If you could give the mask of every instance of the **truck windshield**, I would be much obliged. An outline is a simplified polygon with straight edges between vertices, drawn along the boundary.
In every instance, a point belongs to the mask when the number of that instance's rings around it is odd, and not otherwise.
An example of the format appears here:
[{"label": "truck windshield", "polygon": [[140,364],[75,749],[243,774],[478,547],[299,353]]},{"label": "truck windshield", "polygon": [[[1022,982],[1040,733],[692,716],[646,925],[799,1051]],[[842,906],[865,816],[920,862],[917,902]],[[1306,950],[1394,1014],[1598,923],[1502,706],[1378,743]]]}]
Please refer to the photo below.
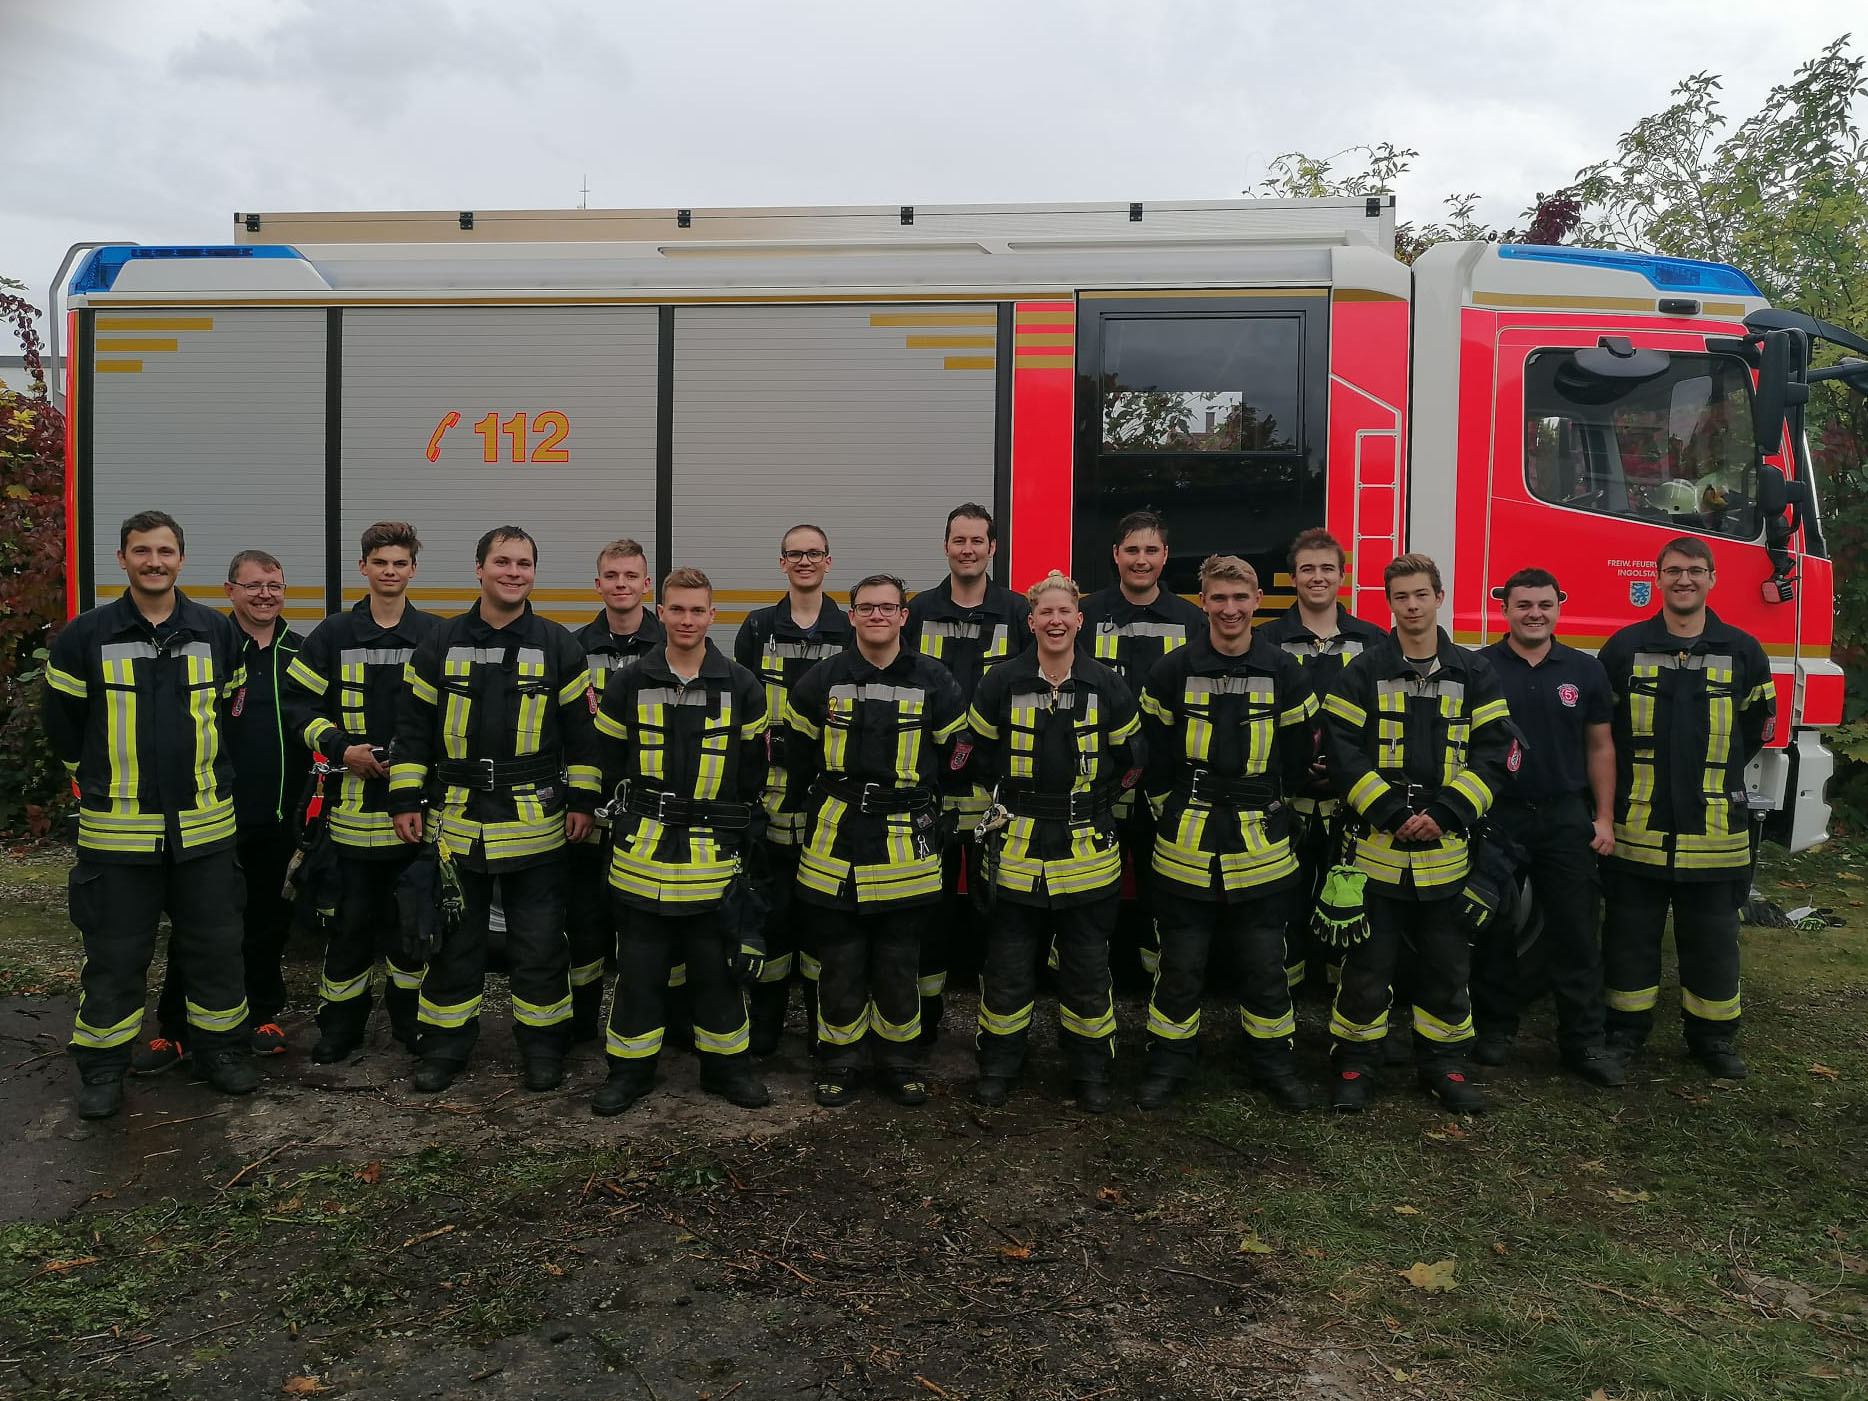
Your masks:
[{"label": "truck windshield", "polygon": [[1695,532],[1745,539],[1757,539],[1762,528],[1756,504],[1757,461],[1751,415],[1752,388],[1748,366],[1737,357],[1674,353],[1664,371],[1643,379],[1600,377],[1578,366],[1574,351],[1553,349],[1534,352],[1526,363],[1525,470],[1528,489],[1538,499],[1569,508],[1660,523]]}]

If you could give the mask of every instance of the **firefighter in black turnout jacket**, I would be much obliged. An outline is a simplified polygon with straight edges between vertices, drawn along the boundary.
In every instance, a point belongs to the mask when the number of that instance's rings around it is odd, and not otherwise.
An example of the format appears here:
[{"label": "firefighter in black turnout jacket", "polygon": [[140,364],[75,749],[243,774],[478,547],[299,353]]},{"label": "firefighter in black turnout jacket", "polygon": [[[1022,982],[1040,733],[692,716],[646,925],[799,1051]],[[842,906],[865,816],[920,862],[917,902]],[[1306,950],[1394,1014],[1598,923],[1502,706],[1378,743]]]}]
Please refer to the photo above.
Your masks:
[{"label": "firefighter in black turnout jacket", "polygon": [[[1387,638],[1385,630],[1350,614],[1339,601],[1347,556],[1337,539],[1323,528],[1301,531],[1291,545],[1288,559],[1297,600],[1285,613],[1258,631],[1301,664],[1320,702],[1341,669],[1370,646]],[[1338,796],[1320,749],[1305,785],[1291,797],[1295,844],[1301,875],[1287,930],[1287,976],[1295,989],[1310,975],[1322,983],[1333,984],[1340,973],[1341,951],[1318,947],[1310,929],[1311,912],[1331,859]]]},{"label": "firefighter in black turnout jacket", "polygon": [[406,843],[437,839],[439,861],[458,880],[463,913],[424,972],[418,1003],[418,1068],[411,1085],[421,1093],[443,1090],[464,1066],[478,1035],[493,885],[498,880],[506,924],[515,1035],[524,1063],[522,1082],[529,1091],[556,1088],[570,1037],[571,1001],[564,919],[564,847],[587,836],[599,791],[585,657],[568,630],[534,613],[528,600],[535,580],[536,544],[523,529],[506,525],[487,532],[476,546],[481,597],[467,612],[432,629],[408,664],[391,767],[389,804],[397,832]]},{"label": "firefighter in black turnout jacket", "polygon": [[[981,677],[1031,643],[1026,597],[991,581],[987,572],[998,549],[996,525],[986,507],[968,502],[949,512],[942,545],[950,568],[946,580],[916,595],[909,606],[904,644],[946,667],[958,684],[963,701],[968,704]],[[943,806],[951,835],[943,864],[945,919],[931,924],[924,946],[920,982],[923,1036],[930,1041],[936,1036],[944,1008],[943,993],[950,969],[966,974],[981,965],[984,932],[969,901],[959,896],[963,871],[968,885],[976,878],[978,851],[970,838],[987,806],[986,792],[964,768],[945,773]]]},{"label": "firefighter in black turnout jacket", "polygon": [[702,1088],[749,1109],[769,1103],[768,1092],[749,1069],[750,1027],[740,981],[756,983],[765,957],[763,920],[746,887],[759,862],[768,718],[764,691],[752,673],[723,656],[706,638],[715,615],[710,580],[697,569],[675,569],[665,578],[658,599],[667,639],[607,686],[596,722],[606,790],[614,794],[609,880],[620,930],[618,979],[605,1040],[610,1074],[593,1101],[593,1112],[606,1115],[624,1111],[651,1089],[666,1027],[665,988],[672,950],[683,956]]},{"label": "firefighter in black turnout jacket", "polygon": [[895,576],[876,575],[859,582],[850,596],[857,647],[812,667],[793,687],[787,710],[789,783],[810,788],[812,796],[798,868],[796,897],[810,908],[820,959],[818,1029],[821,1068],[815,1096],[821,1105],[847,1104],[857,1087],[864,1035],[873,1031],[884,1087],[899,1104],[927,1101],[918,981],[923,940],[942,897],[940,787],[944,773],[954,771],[948,750],[965,723],[965,702],[958,683],[940,662],[902,647],[905,587]]},{"label": "firefighter in black turnout jacket", "polygon": [[819,526],[800,523],[782,536],[778,563],[788,582],[787,594],[775,604],[751,611],[735,635],[735,659],[763,682],[771,725],[767,732],[770,762],[764,796],[766,857],[771,867],[766,961],[758,982],[748,991],[754,1056],[770,1055],[778,1046],[787,1011],[789,983],[795,971],[806,992],[807,1025],[815,1025],[818,962],[806,919],[802,918],[792,897],[810,794],[791,785],[783,751],[787,735],[782,720],[791,687],[809,668],[853,646],[854,634],[847,616],[823,591],[832,562],[827,535]]},{"label": "firefighter in black turnout jacket", "polygon": [[[1146,510],[1129,513],[1118,522],[1111,554],[1119,582],[1082,598],[1084,629],[1079,645],[1122,678],[1133,694],[1139,694],[1151,669],[1161,658],[1206,632],[1207,622],[1201,609],[1162,585],[1162,576],[1169,557],[1168,528],[1162,517]],[[1112,950],[1112,972],[1118,981],[1132,980],[1140,970],[1152,978],[1158,966],[1158,945],[1152,923],[1152,903],[1147,896],[1154,832],[1152,812],[1140,793],[1129,789],[1118,796],[1115,811],[1122,853],[1130,865],[1137,898],[1126,913],[1118,905],[1118,925]]]},{"label": "firefighter in black turnout jacket", "polygon": [[[607,960],[615,958],[617,934],[608,879],[610,822],[600,811],[589,835],[569,848],[565,899],[573,1013],[571,1023],[573,1042],[593,1040],[601,1030],[603,982]],[[598,555],[595,584],[604,608],[573,635],[587,656],[592,700],[599,704],[609,685],[666,638],[656,612],[644,604],[649,582],[645,551],[635,540],[623,538],[604,546]],[[685,968],[670,972],[670,986],[685,980]]]},{"label": "firefighter in black turnout jacket", "polygon": [[1164,658],[1151,672],[1141,698],[1148,755],[1147,793],[1158,820],[1151,868],[1161,957],[1148,1012],[1148,1065],[1138,1100],[1144,1109],[1160,1108],[1178,1091],[1193,1069],[1209,952],[1216,937],[1230,940],[1252,1080],[1288,1110],[1303,1110],[1311,1102],[1294,1069],[1295,1020],[1285,974],[1284,927],[1299,868],[1291,848],[1287,796],[1303,782],[1311,764],[1317,703],[1294,660],[1253,633],[1252,618],[1262,595],[1252,566],[1235,556],[1213,556],[1201,568],[1201,602],[1209,624],[1206,634]]},{"label": "firefighter in black turnout jacket", "polygon": [[1612,724],[1617,760],[1613,852],[1603,860],[1606,907],[1603,946],[1608,1047],[1623,1060],[1639,1054],[1652,1028],[1661,970],[1660,941],[1670,907],[1679,965],[1683,1029],[1688,1051],[1717,1078],[1743,1079],[1748,1069],[1734,1046],[1741,1015],[1738,907],[1747,899],[1753,853],[1744,770],[1773,732],[1776,694],[1768,660],[1756,638],[1720,620],[1706,605],[1717,575],[1711,549],[1696,537],[1681,537],[1664,545],[1656,564],[1662,607],[1655,616],[1614,633],[1600,653],[1614,697]]},{"label": "firefighter in black turnout jacket", "polygon": [[148,510],[122,523],[118,560],[129,580],[123,596],[73,618],[54,640],[47,665],[44,722],[49,743],[78,792],[78,859],[69,878],[70,915],[84,942],[81,990],[70,1047],[80,1076],[79,1113],[84,1118],[110,1117],[120,1108],[123,1079],[143,1017],[146,975],[162,913],[171,917],[192,1056],[198,1069],[223,1093],[250,1093],[259,1083],[248,1051],[241,953],[242,882],[237,863],[232,763],[222,731],[245,686],[234,624],[175,588],[185,558],[182,528],[167,514]]},{"label": "firefighter in black turnout jacket", "polygon": [[408,603],[407,590],[416,571],[420,544],[412,525],[387,520],[370,525],[361,538],[359,569],[369,592],[350,609],[322,621],[288,669],[286,704],[291,723],[306,745],[340,768],[325,778],[325,826],[337,855],[338,898],[320,975],[319,1036],[311,1056],[320,1065],[342,1061],[362,1045],[371,1008],[371,978],[379,957],[386,972],[384,999],[394,1037],[412,1051],[416,1048],[417,1000],[424,962],[403,933],[394,891],[420,853],[398,837],[389,809],[389,751],[395,733],[407,666],[419,644],[441,621]]},{"label": "firefighter in black turnout jacket", "polygon": [[1329,766],[1359,822],[1351,859],[1363,876],[1367,936],[1347,950],[1331,1018],[1334,1108],[1351,1113],[1365,1107],[1388,1024],[1396,960],[1404,942],[1413,950],[1412,1023],[1415,1062],[1420,1084],[1456,1112],[1480,1112],[1487,1106],[1464,1072],[1473,1028],[1468,992],[1469,941],[1459,910],[1481,821],[1520,758],[1498,681],[1483,657],[1454,645],[1436,622],[1443,595],[1437,565],[1424,554],[1395,558],[1384,572],[1395,632],[1345,666],[1323,702]]},{"label": "firefighter in black turnout jacket", "polygon": [[1127,686],[1111,669],[1075,651],[1082,620],[1075,581],[1055,571],[1028,592],[1035,646],[995,669],[981,680],[968,715],[976,775],[992,792],[980,872],[992,898],[978,1018],[976,1103],[994,1107],[1005,1102],[1025,1060],[1034,1008],[1038,959],[1054,948],[1058,971],[1060,1037],[1080,1107],[1096,1114],[1109,1109],[1115,1023],[1109,954],[1122,872],[1112,802],[1139,778],[1143,751],[1137,705]]}]

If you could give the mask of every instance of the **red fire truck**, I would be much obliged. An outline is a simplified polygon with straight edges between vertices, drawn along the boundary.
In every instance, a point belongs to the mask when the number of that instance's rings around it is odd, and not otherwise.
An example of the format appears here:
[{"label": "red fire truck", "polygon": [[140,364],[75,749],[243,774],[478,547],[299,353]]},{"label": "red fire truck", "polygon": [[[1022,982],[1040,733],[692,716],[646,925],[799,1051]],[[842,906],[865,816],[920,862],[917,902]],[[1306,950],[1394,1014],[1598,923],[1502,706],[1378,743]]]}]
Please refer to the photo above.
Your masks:
[{"label": "red fire truck", "polygon": [[1292,601],[1282,553],[1298,529],[1326,523],[1353,551],[1346,602],[1383,623],[1382,567],[1403,548],[1429,552],[1443,567],[1455,640],[1477,645],[1503,632],[1491,588],[1524,564],[1554,568],[1568,593],[1565,635],[1585,648],[1652,608],[1656,546],[1682,531],[1706,537],[1719,563],[1718,611],[1762,639],[1778,675],[1780,724],[1751,776],[1777,837],[1797,849],[1826,834],[1824,727],[1840,721],[1844,678],[1830,658],[1833,592],[1800,419],[1810,375],[1839,374],[1868,389],[1860,364],[1810,372],[1814,338],[1868,355],[1868,341],[1768,304],[1745,273],[1727,266],[1621,252],[1487,243],[1441,244],[1407,267],[1394,259],[1392,199],[1070,205],[238,215],[228,246],[89,248],[68,287],[70,600],[83,609],[115,589],[115,521],[156,504],[184,520],[199,580],[240,547],[265,547],[286,564],[290,618],[308,623],[358,597],[354,541],[373,519],[413,519],[426,542],[417,598],[446,611],[473,599],[472,542],[491,523],[520,522],[541,540],[539,608],[567,622],[590,616],[595,550],[617,535],[642,539],[657,575],[680,563],[712,574],[728,627],[778,590],[777,535],[799,519],[824,526],[844,581],[887,567],[924,586],[942,576],[941,521],[962,500],[991,504],[1002,526],[1000,574],[1015,587],[1062,566],[1092,588],[1107,581],[1111,528],[1131,508],[1159,509],[1174,531],[1169,582],[1186,592],[1199,558],[1221,549],[1256,561],[1273,611]]}]

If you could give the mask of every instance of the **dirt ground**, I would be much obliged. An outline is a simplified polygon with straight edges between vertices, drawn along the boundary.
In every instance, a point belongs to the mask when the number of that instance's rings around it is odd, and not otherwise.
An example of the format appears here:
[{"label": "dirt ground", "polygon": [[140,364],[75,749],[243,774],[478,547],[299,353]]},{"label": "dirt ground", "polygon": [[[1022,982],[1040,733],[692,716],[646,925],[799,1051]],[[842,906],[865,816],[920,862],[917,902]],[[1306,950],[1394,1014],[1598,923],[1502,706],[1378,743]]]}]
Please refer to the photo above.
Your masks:
[{"label": "dirt ground", "polygon": [[[0,1008],[0,1117],[14,1128],[9,1172],[0,1179],[0,1220],[57,1220],[82,1209],[127,1212],[257,1190],[257,1211],[280,1224],[266,1252],[210,1247],[151,1319],[0,1370],[0,1388],[21,1394],[250,1397],[315,1386],[350,1397],[900,1397],[1278,1396],[1343,1401],[1407,1394],[1344,1327],[1288,1300],[1275,1274],[1239,1247],[1241,1229],[1184,1188],[1163,1139],[1205,1156],[1224,1151],[1247,1177],[1266,1168],[1247,1151],[1137,1116],[1085,1117],[1042,1095],[1061,1088],[1061,1068],[1047,1051],[1010,1107],[982,1112],[965,1099],[972,1055],[963,1035],[942,1040],[935,1072],[945,1091],[918,1111],[869,1095],[845,1111],[815,1107],[796,1026],[767,1068],[775,1104],[750,1114],[701,1093],[691,1058],[665,1056],[663,1091],[617,1120],[592,1117],[587,1102],[604,1069],[594,1047],[579,1051],[565,1089],[540,1096],[521,1091],[504,1015],[493,1017],[471,1073],[436,1099],[408,1091],[409,1058],[376,1026],[371,1050],[340,1068],[311,1065],[309,1022],[289,1019],[293,1051],[268,1061],[260,1093],[229,1101],[178,1071],[131,1081],[123,1115],[100,1125],[77,1120],[65,1053],[72,1001],[12,998]],[[415,1177],[401,1205],[334,1263],[319,1229],[290,1229],[307,1208],[296,1175],[370,1177],[378,1192]],[[278,1301],[298,1273],[370,1280],[355,1309],[298,1326]],[[486,1327],[464,1327],[448,1311],[469,1294],[502,1298]],[[484,1167],[500,1188],[460,1201],[449,1181]],[[950,1025],[968,1026],[972,1008],[956,998]]]}]

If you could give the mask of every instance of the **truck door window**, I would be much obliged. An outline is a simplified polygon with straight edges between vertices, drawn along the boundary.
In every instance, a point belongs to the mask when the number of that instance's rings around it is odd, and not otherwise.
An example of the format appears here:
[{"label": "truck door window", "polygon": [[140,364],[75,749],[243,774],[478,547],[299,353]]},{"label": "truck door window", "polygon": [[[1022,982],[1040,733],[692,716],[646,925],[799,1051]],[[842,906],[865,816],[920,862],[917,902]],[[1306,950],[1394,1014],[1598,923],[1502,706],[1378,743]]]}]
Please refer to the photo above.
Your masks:
[{"label": "truck door window", "polygon": [[1102,452],[1291,452],[1300,441],[1299,390],[1301,323],[1296,316],[1201,316],[1189,317],[1108,318],[1103,329],[1101,376],[1102,398]]},{"label": "truck door window", "polygon": [[1756,505],[1756,461],[1751,419],[1751,380],[1745,363],[1733,357],[1674,353],[1665,371],[1640,380],[1594,376],[1578,366],[1573,351],[1552,349],[1534,352],[1527,361],[1525,380],[1525,471],[1527,487],[1536,499],[1575,509],[1657,522],[1701,533],[1756,540],[1760,525]]}]

